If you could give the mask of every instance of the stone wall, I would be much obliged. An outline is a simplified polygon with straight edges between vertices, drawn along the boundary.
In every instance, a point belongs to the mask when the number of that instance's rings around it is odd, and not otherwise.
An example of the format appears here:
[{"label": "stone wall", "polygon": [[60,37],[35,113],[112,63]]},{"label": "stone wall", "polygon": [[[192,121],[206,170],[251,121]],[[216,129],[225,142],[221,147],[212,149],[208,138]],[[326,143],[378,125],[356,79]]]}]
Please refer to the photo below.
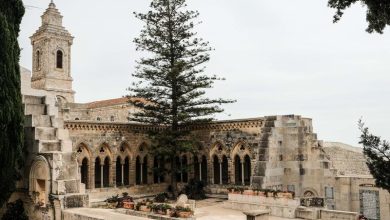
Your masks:
[{"label": "stone wall", "polygon": [[332,142],[324,142],[324,149],[328,157],[332,161],[333,169],[337,169],[338,175],[371,175],[366,164],[366,160],[362,152],[362,148],[352,147],[344,144]]}]

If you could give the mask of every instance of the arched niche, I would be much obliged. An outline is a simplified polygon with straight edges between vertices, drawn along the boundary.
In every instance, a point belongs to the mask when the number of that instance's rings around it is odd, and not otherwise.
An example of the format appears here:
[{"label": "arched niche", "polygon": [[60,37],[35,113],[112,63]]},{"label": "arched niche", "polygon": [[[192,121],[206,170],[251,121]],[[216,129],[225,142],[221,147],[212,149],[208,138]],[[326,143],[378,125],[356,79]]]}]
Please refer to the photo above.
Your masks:
[{"label": "arched niche", "polygon": [[29,193],[32,197],[35,203],[40,205],[41,206],[45,206],[48,202],[48,196],[50,193],[50,182],[51,178],[49,165],[46,159],[42,156],[37,156],[39,157],[35,158],[31,166],[29,176]]}]

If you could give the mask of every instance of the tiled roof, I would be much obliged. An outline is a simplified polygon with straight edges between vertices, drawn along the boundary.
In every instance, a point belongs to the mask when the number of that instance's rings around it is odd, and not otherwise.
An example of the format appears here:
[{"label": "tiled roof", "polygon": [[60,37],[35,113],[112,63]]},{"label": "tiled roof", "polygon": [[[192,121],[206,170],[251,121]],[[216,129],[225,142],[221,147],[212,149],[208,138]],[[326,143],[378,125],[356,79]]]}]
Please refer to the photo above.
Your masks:
[{"label": "tiled roof", "polygon": [[99,108],[112,106],[128,104],[129,98],[125,97],[121,98],[120,98],[105,100],[97,101],[89,103],[86,103],[87,107],[88,108],[92,109],[95,108]]}]

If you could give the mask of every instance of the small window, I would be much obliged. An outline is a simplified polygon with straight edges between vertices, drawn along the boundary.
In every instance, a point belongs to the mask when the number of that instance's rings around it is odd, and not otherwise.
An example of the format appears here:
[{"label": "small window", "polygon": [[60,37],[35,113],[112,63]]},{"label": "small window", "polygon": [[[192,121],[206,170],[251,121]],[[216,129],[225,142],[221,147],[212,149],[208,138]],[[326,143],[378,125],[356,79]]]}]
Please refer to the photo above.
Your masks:
[{"label": "small window", "polygon": [[56,54],[56,62],[57,60],[56,65],[56,67],[60,69],[64,68],[63,67],[63,52],[60,50],[58,50]]},{"label": "small window", "polygon": [[41,53],[38,49],[36,52],[36,70],[40,70],[40,67],[41,63],[40,65],[41,61]]},{"label": "small window", "polygon": [[99,117],[97,117],[97,121],[101,121],[101,118]]},{"label": "small window", "polygon": [[79,118],[75,118],[76,121],[81,120]]},{"label": "small window", "polygon": [[115,120],[115,116],[111,116],[110,119],[111,122],[114,122]]},{"label": "small window", "polygon": [[332,187],[325,187],[325,197],[328,199],[333,199],[334,197],[334,188]]}]

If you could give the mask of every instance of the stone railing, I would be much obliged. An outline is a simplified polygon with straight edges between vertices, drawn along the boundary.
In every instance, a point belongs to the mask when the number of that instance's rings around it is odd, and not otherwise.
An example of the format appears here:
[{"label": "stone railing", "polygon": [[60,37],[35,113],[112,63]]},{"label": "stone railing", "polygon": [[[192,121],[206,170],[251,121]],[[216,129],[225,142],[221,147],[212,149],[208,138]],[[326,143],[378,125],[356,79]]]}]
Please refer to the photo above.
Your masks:
[{"label": "stone railing", "polygon": [[295,210],[299,207],[300,203],[299,199],[293,199],[272,197],[268,197],[257,195],[253,195],[237,194],[230,193],[228,196],[228,201],[225,202],[224,205],[226,208],[244,211],[249,210],[257,210],[262,209],[266,210],[266,209],[270,210],[270,215],[275,216],[287,218],[295,218]]},{"label": "stone railing", "polygon": [[327,210],[321,209],[320,212],[320,219],[323,220],[332,220],[336,219],[341,220],[356,220],[358,216],[358,213],[354,212],[339,211],[333,210]]}]

